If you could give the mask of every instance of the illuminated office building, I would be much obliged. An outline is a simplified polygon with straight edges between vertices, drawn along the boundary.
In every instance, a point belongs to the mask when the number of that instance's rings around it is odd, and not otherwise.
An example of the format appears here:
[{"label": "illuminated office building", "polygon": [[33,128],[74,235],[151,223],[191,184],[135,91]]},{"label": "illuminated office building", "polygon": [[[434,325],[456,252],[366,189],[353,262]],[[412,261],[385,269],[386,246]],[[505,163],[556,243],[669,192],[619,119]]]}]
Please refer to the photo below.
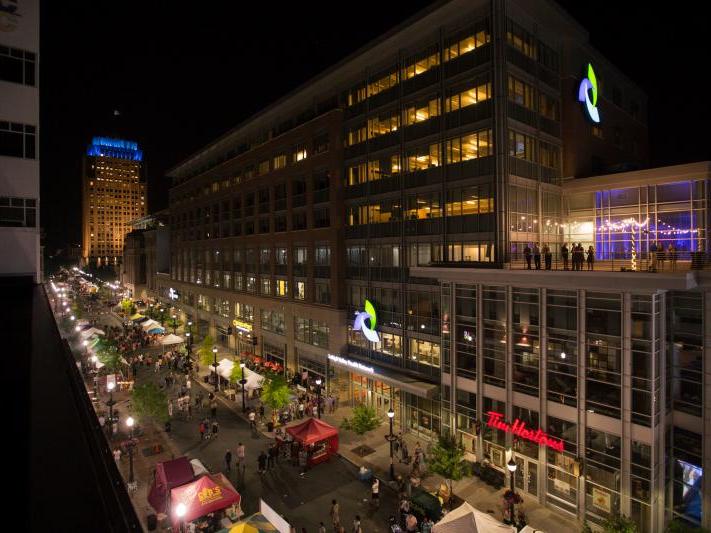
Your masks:
[{"label": "illuminated office building", "polygon": [[[556,4],[548,0],[475,2],[454,1],[437,3],[371,43],[191,156],[171,170],[171,276],[157,281],[163,297],[173,294],[175,304],[243,355],[281,361],[287,372],[309,371],[344,402],[371,404],[383,416],[392,407],[397,427],[428,440],[446,431],[457,436],[473,462],[487,458],[504,475],[513,448],[517,486],[525,495],[573,521],[598,524],[618,512],[633,517],[644,531],[660,531],[672,517],[709,526],[705,466],[711,459],[705,354],[711,323],[707,278],[709,162],[644,170],[648,163],[645,93],[589,44],[588,34]],[[260,339],[254,351],[240,341],[240,327]],[[331,300],[319,301],[318,285],[330,282]]]},{"label": "illuminated office building", "polygon": [[83,241],[83,263],[100,266],[119,264],[123,253],[125,236],[132,230],[131,221],[146,215],[147,204],[145,183],[142,179],[142,163],[143,155],[136,142],[102,137],[94,137],[84,158],[82,189],[83,195],[83,221],[82,225]]}]

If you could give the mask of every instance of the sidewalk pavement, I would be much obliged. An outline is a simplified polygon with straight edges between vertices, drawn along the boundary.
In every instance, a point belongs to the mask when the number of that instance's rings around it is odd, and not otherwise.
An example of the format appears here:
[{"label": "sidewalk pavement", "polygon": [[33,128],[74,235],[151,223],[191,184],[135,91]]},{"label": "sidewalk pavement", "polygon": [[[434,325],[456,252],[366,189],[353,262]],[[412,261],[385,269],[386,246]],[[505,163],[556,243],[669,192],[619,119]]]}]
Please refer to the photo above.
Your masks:
[{"label": "sidewalk pavement", "polygon": [[[390,463],[389,444],[385,437],[389,430],[384,421],[381,427],[362,437],[350,431],[339,430],[339,454],[358,468],[364,466],[372,470],[375,476],[383,480],[388,480]],[[503,495],[509,485],[497,491],[473,475],[453,483],[453,493],[478,509],[489,514],[498,520],[503,518],[502,507]],[[544,506],[535,501],[535,497],[526,493],[522,493],[524,510],[529,526],[547,533],[556,533],[562,531],[579,531],[582,527],[577,521]],[[335,427],[339,427],[344,417],[352,415],[351,407],[340,407],[332,414],[322,413],[322,419]],[[437,474],[427,473],[422,480],[422,487],[429,492],[435,492],[445,480]],[[247,418],[241,408],[241,396],[237,395],[234,402],[228,399],[222,394],[218,394],[219,401],[240,417]],[[412,466],[400,463],[396,457],[394,465],[396,477],[399,473],[403,478],[410,473]],[[403,438],[407,443],[411,456],[414,451],[418,438],[408,433],[403,432]],[[361,445],[365,445],[376,451],[362,458],[352,450]],[[212,385],[203,383],[203,377],[209,374],[209,370],[201,368],[198,381],[206,390],[213,391]],[[268,433],[265,428],[262,433],[265,437],[274,438],[274,433]],[[424,450],[429,443],[423,439],[419,439]],[[270,413],[267,407],[264,420],[270,420]],[[248,408],[256,403],[252,401],[247,404]]]}]

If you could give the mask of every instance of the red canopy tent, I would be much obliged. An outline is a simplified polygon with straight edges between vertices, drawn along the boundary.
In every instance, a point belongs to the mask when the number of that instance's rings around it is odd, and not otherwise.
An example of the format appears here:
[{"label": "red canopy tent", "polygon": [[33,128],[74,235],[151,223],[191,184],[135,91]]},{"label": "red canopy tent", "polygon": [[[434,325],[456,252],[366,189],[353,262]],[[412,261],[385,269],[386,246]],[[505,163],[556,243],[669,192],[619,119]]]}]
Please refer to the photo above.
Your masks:
[{"label": "red canopy tent", "polygon": [[192,466],[188,458],[184,456],[173,460],[157,463],[156,465],[153,484],[148,496],[148,501],[155,510],[160,513],[167,513],[168,499],[172,488],[194,481],[194,474]]},{"label": "red canopy tent", "polygon": [[319,419],[315,418],[309,418],[300,424],[286,428],[286,431],[297,441],[311,448],[308,461],[312,465],[317,464],[326,460],[332,455],[338,451],[338,430],[334,427]]},{"label": "red canopy tent", "polygon": [[204,475],[191,483],[171,489],[171,520],[174,527],[178,527],[180,520],[174,512],[180,503],[185,504],[186,512],[182,519],[186,523],[213,512],[226,508],[234,504],[239,504],[241,497],[226,477],[222,473]]}]

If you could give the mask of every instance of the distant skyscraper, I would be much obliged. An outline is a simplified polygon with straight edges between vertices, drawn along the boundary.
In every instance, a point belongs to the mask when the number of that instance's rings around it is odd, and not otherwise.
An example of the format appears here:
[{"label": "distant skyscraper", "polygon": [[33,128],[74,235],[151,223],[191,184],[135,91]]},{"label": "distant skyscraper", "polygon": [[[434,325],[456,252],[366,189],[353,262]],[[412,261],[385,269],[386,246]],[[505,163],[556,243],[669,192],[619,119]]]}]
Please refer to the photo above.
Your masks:
[{"label": "distant skyscraper", "polygon": [[40,191],[38,133],[39,127],[39,92],[38,69],[39,35],[39,0],[20,2],[0,2],[0,240],[6,253],[0,254],[0,276],[31,276],[35,282],[41,281],[39,202]]},{"label": "distant skyscraper", "polygon": [[146,215],[147,202],[145,184],[141,179],[141,172],[143,155],[136,142],[102,137],[94,137],[87,150],[84,162],[83,181],[83,263],[96,265],[117,264],[122,256],[125,236],[131,231],[130,221]]}]

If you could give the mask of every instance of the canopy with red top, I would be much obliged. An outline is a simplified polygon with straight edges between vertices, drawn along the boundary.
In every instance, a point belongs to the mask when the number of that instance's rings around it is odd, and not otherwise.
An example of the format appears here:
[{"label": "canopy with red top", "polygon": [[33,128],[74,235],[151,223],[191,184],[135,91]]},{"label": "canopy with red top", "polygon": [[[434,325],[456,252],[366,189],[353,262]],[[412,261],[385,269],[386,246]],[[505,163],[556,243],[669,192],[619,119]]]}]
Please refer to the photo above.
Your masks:
[{"label": "canopy with red top", "polygon": [[167,508],[168,500],[171,489],[190,482],[194,480],[194,474],[192,466],[188,458],[184,456],[173,460],[156,463],[153,485],[148,496],[148,500],[152,507],[159,513],[167,513]]},{"label": "canopy with red top", "polygon": [[310,418],[301,423],[285,429],[297,442],[309,447],[309,465],[317,464],[326,460],[338,451],[338,430],[334,427],[319,419],[315,418]]},{"label": "canopy with red top", "polygon": [[179,526],[180,520],[175,511],[181,502],[185,507],[186,512],[182,519],[186,523],[213,512],[224,509],[234,504],[239,504],[241,497],[227,478],[221,473],[204,475],[191,483],[171,489],[171,520],[175,528]]}]

